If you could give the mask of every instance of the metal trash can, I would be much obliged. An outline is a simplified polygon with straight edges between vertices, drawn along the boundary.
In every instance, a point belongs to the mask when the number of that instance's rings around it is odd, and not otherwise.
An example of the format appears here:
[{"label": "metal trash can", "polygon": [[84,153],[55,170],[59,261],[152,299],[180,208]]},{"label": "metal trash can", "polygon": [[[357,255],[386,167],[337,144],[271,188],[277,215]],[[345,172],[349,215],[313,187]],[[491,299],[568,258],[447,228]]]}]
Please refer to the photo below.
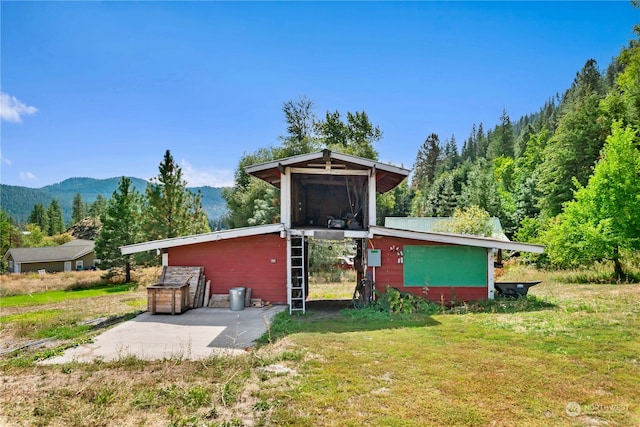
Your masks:
[{"label": "metal trash can", "polygon": [[244,309],[245,301],[245,287],[233,287],[235,288],[230,288],[229,293],[230,309],[233,311],[240,311]]}]

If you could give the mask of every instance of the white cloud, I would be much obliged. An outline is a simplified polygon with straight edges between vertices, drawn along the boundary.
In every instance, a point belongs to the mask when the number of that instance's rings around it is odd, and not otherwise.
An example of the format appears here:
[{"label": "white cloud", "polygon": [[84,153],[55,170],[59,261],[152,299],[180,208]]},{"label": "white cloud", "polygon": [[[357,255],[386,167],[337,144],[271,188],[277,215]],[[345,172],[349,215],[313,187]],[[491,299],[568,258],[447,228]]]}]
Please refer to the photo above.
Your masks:
[{"label": "white cloud", "polygon": [[10,166],[12,165],[12,161],[9,159],[3,156],[1,152],[0,153],[0,163],[4,164],[8,166]]},{"label": "white cloud", "polygon": [[183,159],[181,165],[183,176],[189,187],[211,186],[212,187],[228,187],[233,186],[234,181],[233,172],[228,170],[220,170],[216,171],[212,170],[207,170],[203,171],[193,168],[193,166]]},{"label": "white cloud", "polygon": [[16,98],[0,91],[0,116],[1,120],[11,122],[18,123],[22,123],[21,115],[30,115],[34,114],[38,111],[35,107],[26,105]]},{"label": "white cloud", "polygon": [[20,179],[23,181],[33,181],[37,179],[36,175],[30,172],[20,172]]}]

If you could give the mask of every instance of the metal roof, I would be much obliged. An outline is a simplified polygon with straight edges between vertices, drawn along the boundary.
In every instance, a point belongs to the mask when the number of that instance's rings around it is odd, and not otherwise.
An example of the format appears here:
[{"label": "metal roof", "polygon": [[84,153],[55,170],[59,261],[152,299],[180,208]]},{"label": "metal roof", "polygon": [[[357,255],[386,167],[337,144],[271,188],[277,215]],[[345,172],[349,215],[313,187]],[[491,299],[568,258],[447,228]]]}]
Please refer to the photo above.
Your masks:
[{"label": "metal roof", "polygon": [[88,240],[80,240],[78,239],[59,246],[32,248],[12,248],[7,251],[3,257],[3,260],[7,260],[11,256],[15,262],[27,264],[30,263],[53,262],[70,261],[78,259],[94,251],[95,242]]},{"label": "metal roof", "polygon": [[[385,217],[385,227],[415,231],[438,232],[436,231],[442,230],[443,226],[455,219],[451,217]],[[495,217],[489,219],[492,230],[492,237],[500,240],[509,241],[502,228],[499,218]]]},{"label": "metal roof", "polygon": [[123,255],[155,250],[165,249],[173,247],[188,245],[249,236],[274,233],[284,231],[284,224],[272,224],[270,225],[265,225],[233,229],[180,237],[152,241],[129,245],[121,247],[121,251]]},{"label": "metal roof", "polygon": [[291,167],[323,169],[327,167],[351,170],[376,170],[376,190],[380,193],[386,192],[396,187],[409,175],[410,171],[404,168],[391,165],[356,156],[335,152],[326,149],[322,151],[294,156],[251,166],[245,168],[246,172],[279,188],[281,174],[287,166]]},{"label": "metal roof", "polygon": [[[506,241],[489,237],[484,237],[435,232],[428,232],[404,230],[377,226],[370,226],[369,237],[380,236],[394,237],[459,245],[496,249],[515,250],[529,252],[540,253],[544,252],[544,246],[524,243]],[[273,233],[281,233],[285,231],[284,224],[272,224],[212,232],[196,235],[159,240],[125,246],[121,247],[121,252],[126,255],[141,252],[215,241]]]},{"label": "metal roof", "polygon": [[414,231],[376,226],[370,226],[370,233],[373,235],[394,237],[459,245],[477,247],[481,247],[491,249],[499,249],[520,251],[536,253],[544,253],[544,246],[525,243],[506,241],[494,238],[447,233],[437,232]]}]

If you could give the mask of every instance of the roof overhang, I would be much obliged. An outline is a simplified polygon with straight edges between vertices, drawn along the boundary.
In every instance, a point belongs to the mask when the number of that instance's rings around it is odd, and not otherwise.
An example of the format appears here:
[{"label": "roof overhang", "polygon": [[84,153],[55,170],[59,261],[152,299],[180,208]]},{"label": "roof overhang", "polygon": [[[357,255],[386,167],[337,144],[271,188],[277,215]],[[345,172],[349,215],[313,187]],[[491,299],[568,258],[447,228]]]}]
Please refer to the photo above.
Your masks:
[{"label": "roof overhang", "polygon": [[530,252],[539,254],[544,252],[544,246],[525,243],[506,241],[493,238],[476,236],[436,232],[431,232],[413,231],[376,226],[371,226],[369,231],[371,236],[382,236],[403,238],[449,244],[496,249]]},{"label": "roof overhang", "polygon": [[166,239],[152,241],[124,246],[120,248],[123,255],[131,254],[153,250],[160,250],[175,247],[216,241],[257,235],[277,233],[284,231],[284,224],[272,224],[267,225],[239,228],[181,237]]},{"label": "roof overhang", "polygon": [[251,166],[245,168],[246,173],[263,180],[279,188],[282,174],[286,167],[303,168],[321,170],[333,169],[346,170],[369,170],[371,175],[375,171],[376,181],[376,189],[380,194],[391,190],[401,183],[411,172],[407,169],[356,156],[335,152],[326,149],[322,151],[285,158]]}]

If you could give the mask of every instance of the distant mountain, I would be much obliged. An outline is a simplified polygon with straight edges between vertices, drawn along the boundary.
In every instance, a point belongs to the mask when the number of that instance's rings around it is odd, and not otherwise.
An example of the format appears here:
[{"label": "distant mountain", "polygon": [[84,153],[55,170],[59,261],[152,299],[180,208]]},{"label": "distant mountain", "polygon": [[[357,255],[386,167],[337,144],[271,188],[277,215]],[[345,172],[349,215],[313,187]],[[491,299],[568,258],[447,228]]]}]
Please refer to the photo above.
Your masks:
[{"label": "distant mountain", "polygon": [[[120,177],[104,179],[82,178],[69,178],[59,183],[38,188],[33,188],[0,184],[0,205],[15,221],[23,223],[27,221],[30,214],[36,204],[41,203],[47,208],[53,198],[57,199],[63,211],[63,217],[66,224],[70,221],[72,212],[72,202],[75,195],[80,192],[84,203],[92,204],[99,193],[106,199],[110,199],[112,194],[116,190]],[[216,222],[226,211],[226,204],[221,195],[222,188],[205,186],[189,188],[193,192],[200,190],[202,197],[202,206],[208,217],[210,222]],[[139,192],[144,193],[147,183],[144,179],[130,177],[132,184]]]}]

